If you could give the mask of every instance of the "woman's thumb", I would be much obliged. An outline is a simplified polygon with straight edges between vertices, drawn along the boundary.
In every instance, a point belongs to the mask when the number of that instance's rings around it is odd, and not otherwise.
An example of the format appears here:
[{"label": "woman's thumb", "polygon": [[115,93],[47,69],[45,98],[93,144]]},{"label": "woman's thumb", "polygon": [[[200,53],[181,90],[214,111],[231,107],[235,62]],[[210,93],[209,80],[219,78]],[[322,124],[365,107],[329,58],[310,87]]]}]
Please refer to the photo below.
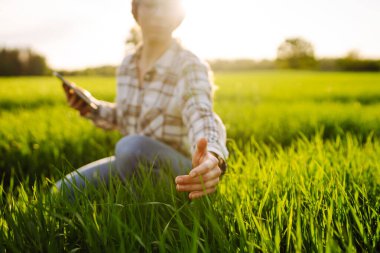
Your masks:
[{"label": "woman's thumb", "polygon": [[206,138],[202,138],[198,140],[197,145],[197,152],[201,154],[205,153],[206,151],[207,153],[207,140]]},{"label": "woman's thumb", "polygon": [[207,150],[207,140],[204,138],[202,138],[198,140],[196,150],[194,154],[193,153],[192,162],[193,167],[195,167],[199,165],[200,161],[204,155]]}]

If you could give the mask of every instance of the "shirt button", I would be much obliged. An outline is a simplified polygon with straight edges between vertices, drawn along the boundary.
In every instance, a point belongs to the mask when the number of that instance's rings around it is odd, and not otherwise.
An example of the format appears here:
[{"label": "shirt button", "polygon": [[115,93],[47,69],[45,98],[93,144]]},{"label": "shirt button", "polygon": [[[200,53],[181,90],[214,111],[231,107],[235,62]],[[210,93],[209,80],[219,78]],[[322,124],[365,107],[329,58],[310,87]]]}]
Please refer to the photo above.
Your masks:
[{"label": "shirt button", "polygon": [[146,73],[144,77],[144,81],[148,81],[148,82],[152,81],[154,74],[155,73],[151,71],[151,72]]}]

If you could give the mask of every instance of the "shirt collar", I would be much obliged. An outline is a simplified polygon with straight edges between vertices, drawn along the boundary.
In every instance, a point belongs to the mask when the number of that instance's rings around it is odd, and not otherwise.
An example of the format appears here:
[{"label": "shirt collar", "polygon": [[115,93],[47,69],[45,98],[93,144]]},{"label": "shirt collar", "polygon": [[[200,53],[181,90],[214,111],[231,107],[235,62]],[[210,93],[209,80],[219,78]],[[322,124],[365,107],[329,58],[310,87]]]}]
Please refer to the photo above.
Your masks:
[{"label": "shirt collar", "polygon": [[[180,42],[176,39],[172,39],[172,41],[168,49],[157,59],[155,63],[149,71],[153,71],[159,74],[162,74],[166,72],[169,68],[175,57],[176,53],[177,50],[180,45]],[[140,43],[136,48],[136,50],[133,56],[129,66],[132,70],[137,68],[137,60],[141,55],[143,45]]]}]

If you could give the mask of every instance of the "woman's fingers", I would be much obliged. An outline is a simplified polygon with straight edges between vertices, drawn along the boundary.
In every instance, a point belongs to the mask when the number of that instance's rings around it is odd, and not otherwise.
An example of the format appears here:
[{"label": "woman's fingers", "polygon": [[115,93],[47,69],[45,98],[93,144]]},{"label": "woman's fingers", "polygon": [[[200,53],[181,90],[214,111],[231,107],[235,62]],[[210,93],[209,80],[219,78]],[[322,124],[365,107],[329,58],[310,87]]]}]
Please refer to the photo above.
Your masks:
[{"label": "woman's fingers", "polygon": [[82,116],[86,115],[87,113],[91,112],[91,107],[82,99],[71,89],[64,85],[64,88],[67,98],[69,106],[79,111]]},{"label": "woman's fingers", "polygon": [[86,107],[85,107],[79,111],[81,116],[84,116],[91,112],[92,110],[90,107],[86,105]]},{"label": "woman's fingers", "polygon": [[71,107],[79,111],[82,116],[83,116],[91,111],[91,107],[82,99],[76,94],[74,90],[67,85],[63,83],[62,85],[66,95],[68,103]]},{"label": "woman's fingers", "polygon": [[196,199],[208,194],[210,194],[216,191],[216,187],[212,188],[211,188],[204,191],[196,191],[189,193],[189,198],[192,199]]},{"label": "woman's fingers", "polygon": [[74,91],[74,90],[67,85],[63,83],[62,86],[68,99],[72,97],[72,94],[73,96],[75,92]]},{"label": "woman's fingers", "polygon": [[192,199],[198,198],[211,193],[215,192],[217,184],[219,183],[221,173],[222,173],[221,169],[217,166],[218,162],[216,158],[212,155],[208,154],[204,160],[198,166],[191,170],[189,175],[179,176],[175,178],[176,186],[177,191],[184,192],[189,192],[189,198]]},{"label": "woman's fingers", "polygon": [[202,182],[203,183],[185,184],[177,184],[176,189],[181,192],[186,192],[201,191],[206,190],[211,188],[215,188],[215,187],[219,182],[219,177],[217,177],[210,180]]},{"label": "woman's fingers", "polygon": [[188,175],[178,176],[175,180],[176,184],[191,184],[204,182],[220,176],[222,173],[221,169],[219,167],[215,167],[215,168],[211,170],[202,176],[192,177]]},{"label": "woman's fingers", "polygon": [[68,100],[70,106],[76,109],[81,106],[82,101],[79,97],[74,94],[72,94],[71,96],[70,94],[69,100],[69,102]]},{"label": "woman's fingers", "polygon": [[192,177],[194,177],[205,174],[212,169],[217,166],[218,162],[217,158],[210,154],[208,154],[206,159],[200,163],[201,164],[191,170],[189,174]]},{"label": "woman's fingers", "polygon": [[87,103],[77,96],[76,95],[76,99],[73,104],[72,107],[78,110],[80,110],[84,108],[87,104]]}]

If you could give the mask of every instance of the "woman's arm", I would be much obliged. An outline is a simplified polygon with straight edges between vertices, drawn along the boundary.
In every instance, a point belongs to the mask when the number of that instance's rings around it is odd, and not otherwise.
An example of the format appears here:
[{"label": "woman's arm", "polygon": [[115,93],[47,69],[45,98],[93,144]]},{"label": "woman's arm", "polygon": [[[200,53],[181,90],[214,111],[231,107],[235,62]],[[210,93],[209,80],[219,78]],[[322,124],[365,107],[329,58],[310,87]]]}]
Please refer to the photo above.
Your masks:
[{"label": "woman's arm", "polygon": [[188,130],[189,141],[191,146],[191,153],[194,154],[197,146],[197,142],[202,138],[206,139],[208,144],[207,149],[225,160],[228,156],[228,152],[226,148],[226,130],[221,120],[213,111],[213,86],[211,82],[207,65],[200,63],[196,64],[192,64],[185,68],[183,73],[183,77],[181,81],[184,86],[182,110],[182,118]]},{"label": "woman's arm", "polygon": [[185,124],[189,132],[189,139],[191,146],[192,160],[193,168],[188,175],[178,176],[176,179],[176,190],[189,192],[189,198],[194,199],[214,192],[219,182],[222,172],[220,164],[216,156],[221,158],[225,161],[228,155],[228,152],[225,145],[226,141],[225,129],[219,117],[213,112],[212,99],[212,86],[207,65],[200,64],[192,64],[185,68],[182,81],[184,86],[182,116]]}]

